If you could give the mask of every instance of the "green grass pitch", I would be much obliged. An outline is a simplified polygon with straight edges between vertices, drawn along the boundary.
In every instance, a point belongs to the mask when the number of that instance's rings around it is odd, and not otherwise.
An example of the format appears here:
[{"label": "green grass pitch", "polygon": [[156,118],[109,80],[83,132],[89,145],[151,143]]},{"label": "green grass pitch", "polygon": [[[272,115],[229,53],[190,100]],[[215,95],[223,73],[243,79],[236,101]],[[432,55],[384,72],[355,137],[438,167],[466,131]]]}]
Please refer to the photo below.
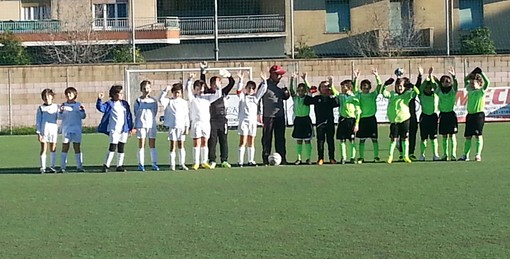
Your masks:
[{"label": "green grass pitch", "polygon": [[[510,253],[510,202],[509,123],[489,123],[484,130],[485,144],[482,162],[425,162],[384,164],[367,163],[360,165],[289,166],[167,172],[168,157],[166,134],[158,135],[159,159],[163,172],[98,173],[104,158],[108,142],[106,135],[84,134],[83,151],[88,173],[49,174],[37,175],[39,146],[35,136],[5,136],[0,138],[0,258],[315,258],[506,258]],[[126,161],[134,171],[136,163],[136,139],[132,137],[128,143]],[[230,162],[237,161],[238,134],[233,130],[229,133]],[[388,126],[380,126],[381,158],[386,158],[388,150]],[[287,144],[289,162],[295,159],[294,142],[288,137]],[[465,140],[458,136],[458,157],[462,152]],[[366,157],[372,159],[371,143],[367,142]],[[260,134],[257,138],[257,158],[260,162]],[[70,155],[69,170],[74,168],[74,156]],[[191,161],[191,149],[187,148],[188,161]],[[150,157],[147,151],[146,160],[149,165]]]}]

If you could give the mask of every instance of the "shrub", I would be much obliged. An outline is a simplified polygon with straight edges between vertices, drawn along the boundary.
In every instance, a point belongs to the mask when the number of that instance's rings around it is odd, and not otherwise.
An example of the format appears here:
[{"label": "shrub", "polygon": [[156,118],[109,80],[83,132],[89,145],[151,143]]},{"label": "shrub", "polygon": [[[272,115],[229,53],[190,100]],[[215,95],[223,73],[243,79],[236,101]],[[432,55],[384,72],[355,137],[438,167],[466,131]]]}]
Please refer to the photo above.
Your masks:
[{"label": "shrub", "polygon": [[[132,63],[133,61],[132,48],[128,46],[123,46],[118,48],[113,51],[113,61],[117,63]],[[145,60],[139,48],[135,48],[135,53],[136,63],[143,63],[146,61]]]},{"label": "shrub", "polygon": [[0,65],[23,65],[30,64],[30,58],[20,40],[11,32],[0,33]]},{"label": "shrub", "polygon": [[496,54],[495,42],[491,38],[491,32],[489,28],[485,27],[481,27],[476,29],[471,30],[469,34],[462,37],[461,40],[461,54]]}]

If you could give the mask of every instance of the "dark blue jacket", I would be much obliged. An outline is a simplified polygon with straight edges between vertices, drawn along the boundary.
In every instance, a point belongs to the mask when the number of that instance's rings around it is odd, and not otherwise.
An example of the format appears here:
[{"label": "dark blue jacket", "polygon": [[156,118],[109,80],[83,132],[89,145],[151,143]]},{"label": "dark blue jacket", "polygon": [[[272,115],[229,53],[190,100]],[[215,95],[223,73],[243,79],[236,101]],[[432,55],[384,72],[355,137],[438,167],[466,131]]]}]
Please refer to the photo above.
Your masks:
[{"label": "dark blue jacket", "polygon": [[[98,127],[97,131],[104,134],[109,135],[108,129],[108,125],[114,101],[111,99],[103,103],[101,99],[97,99],[96,105],[96,109],[104,114],[101,119],[101,121]],[[122,132],[128,132],[133,129],[133,125],[134,127],[132,116],[128,102],[122,99],[121,101],[125,109],[125,113],[124,115],[125,121]]]}]

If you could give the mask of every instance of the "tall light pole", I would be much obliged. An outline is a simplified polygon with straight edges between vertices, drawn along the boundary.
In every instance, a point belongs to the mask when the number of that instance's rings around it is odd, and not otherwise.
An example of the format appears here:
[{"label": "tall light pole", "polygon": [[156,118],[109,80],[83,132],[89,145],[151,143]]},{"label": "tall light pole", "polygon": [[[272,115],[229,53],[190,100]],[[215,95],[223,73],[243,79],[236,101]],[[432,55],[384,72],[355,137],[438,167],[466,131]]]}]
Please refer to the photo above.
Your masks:
[{"label": "tall light pole", "polygon": [[449,12],[450,14],[450,9],[449,0],[445,0],[445,17],[446,27],[445,25],[446,31],[446,55],[449,56],[450,54],[450,17]]},{"label": "tall light pole", "polygon": [[135,13],[134,0],[130,0],[130,7],[131,13],[130,17],[131,21],[131,36],[132,36],[131,40],[132,44],[132,57],[133,63],[136,63],[136,55],[135,32],[135,17],[134,19]]},{"label": "tall light pole", "polygon": [[218,0],[214,0],[214,36],[215,44],[214,48],[215,58],[216,61],[219,61],[219,51],[218,32]]},{"label": "tall light pole", "polygon": [[294,15],[294,0],[290,0],[290,14],[291,32],[291,58],[294,59],[295,57],[295,52],[294,54],[295,46],[295,40]]}]

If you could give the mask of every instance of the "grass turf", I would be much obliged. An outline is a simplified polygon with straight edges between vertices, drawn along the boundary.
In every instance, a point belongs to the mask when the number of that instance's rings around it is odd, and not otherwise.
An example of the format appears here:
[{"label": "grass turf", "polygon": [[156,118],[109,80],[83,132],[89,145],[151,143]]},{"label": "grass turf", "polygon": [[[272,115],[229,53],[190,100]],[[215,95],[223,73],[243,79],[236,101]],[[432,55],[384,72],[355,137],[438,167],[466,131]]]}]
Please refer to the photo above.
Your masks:
[{"label": "grass turf", "polygon": [[[0,258],[41,257],[63,258],[76,257],[101,258],[124,257],[136,258],[151,257],[211,257],[216,258],[239,257],[305,258],[384,257],[425,258],[436,257],[459,258],[473,257],[496,258],[510,255],[509,197],[510,167],[506,160],[509,142],[505,139],[509,123],[486,124],[483,162],[436,162],[348,165],[300,166],[218,169],[212,171],[102,174],[94,173],[55,175],[33,175],[28,173],[37,172],[38,146],[35,136],[0,137],[0,174],[0,230]],[[107,143],[105,135],[84,135],[83,147],[85,160],[90,172],[95,172],[104,159]],[[127,151],[127,164],[136,164],[136,144],[131,137]],[[380,134],[382,159],[387,156],[387,127],[382,126]],[[167,163],[166,141],[161,133],[158,144],[160,161]],[[237,134],[230,132],[231,162],[237,159]],[[295,156],[293,141],[288,138],[289,161]],[[372,158],[371,144],[367,143],[367,158]],[[463,140],[459,137],[458,156],[463,149]]]}]

